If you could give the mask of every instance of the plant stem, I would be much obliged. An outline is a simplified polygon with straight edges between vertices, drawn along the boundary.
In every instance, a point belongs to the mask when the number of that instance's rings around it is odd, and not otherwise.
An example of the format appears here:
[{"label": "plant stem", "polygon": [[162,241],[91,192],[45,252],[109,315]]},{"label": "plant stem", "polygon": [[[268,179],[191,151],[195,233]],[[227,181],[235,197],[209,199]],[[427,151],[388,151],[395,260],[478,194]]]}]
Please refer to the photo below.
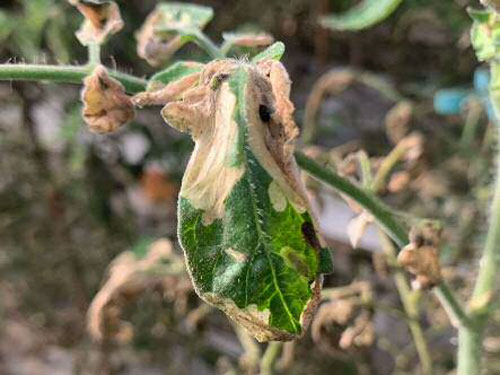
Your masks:
[{"label": "plant stem", "polygon": [[[424,333],[419,321],[419,313],[416,299],[412,295],[412,291],[409,285],[406,275],[402,272],[401,268],[397,267],[395,269],[393,278],[404,309],[408,318],[408,325],[420,360],[421,368],[423,374],[432,374],[433,372],[432,360]],[[379,230],[379,232],[383,248],[386,255],[391,266],[397,266],[397,261],[396,256],[397,252],[392,243],[384,232]]]},{"label": "plant stem", "polygon": [[445,309],[453,324],[454,325],[459,328],[462,327],[469,327],[472,323],[469,317],[464,310],[461,305],[457,300],[452,292],[449,288],[446,283],[442,283],[434,289],[436,295]]},{"label": "plant stem", "polygon": [[[68,66],[46,65],[16,64],[0,64],[0,80],[38,81],[46,81],[62,83],[77,84],[81,84],[84,78],[92,72],[92,66]],[[134,94],[145,90],[147,84],[146,80],[113,70],[109,70],[110,75],[121,82],[129,93]]]},{"label": "plant stem", "polygon": [[283,342],[270,342],[261,360],[260,369],[260,375],[273,375],[274,371],[274,366],[283,346]]},{"label": "plant stem", "polygon": [[94,67],[97,65],[101,64],[101,45],[97,43],[91,43],[88,47],[89,60],[88,63],[89,66]]},{"label": "plant stem", "polygon": [[[336,174],[329,169],[325,168],[300,152],[296,152],[295,157],[299,166],[312,176],[353,200],[373,215],[378,224],[385,232],[399,247],[403,247],[409,242],[407,234],[405,230],[395,219],[390,209],[382,202],[378,198],[353,184],[348,180]],[[445,310],[452,313],[451,319],[458,320],[460,326],[463,327],[469,326],[469,320],[461,305],[448,287],[445,282],[443,282],[435,287],[434,291],[445,307]],[[498,194],[497,205],[494,205],[494,214],[500,227],[500,187],[498,186]],[[482,271],[487,274],[483,277],[486,283],[492,283],[491,272],[491,266],[484,266],[488,269]],[[496,241],[500,241],[500,228],[495,236]],[[489,251],[489,257],[495,257]]]},{"label": "plant stem", "polygon": [[344,194],[355,201],[374,216],[378,223],[397,245],[401,247],[405,246],[409,242],[406,232],[395,219],[390,209],[382,202],[372,194],[368,193],[364,190],[355,185],[348,180],[339,176],[328,169],[323,167],[313,160],[309,158],[300,152],[296,152],[295,155],[298,165],[315,178],[327,184],[339,192]]},{"label": "plant stem", "polygon": [[[496,163],[496,176],[493,199],[491,206],[491,215],[482,257],[480,263],[478,275],[472,296],[469,302],[472,324],[460,328],[459,333],[458,370],[457,375],[479,374],[481,367],[481,349],[484,333],[488,319],[491,314],[491,307],[497,274],[500,268],[500,150],[499,148]],[[500,113],[500,62],[493,60],[490,65],[491,69],[490,95],[497,119]],[[500,137],[499,133],[497,141]]]}]

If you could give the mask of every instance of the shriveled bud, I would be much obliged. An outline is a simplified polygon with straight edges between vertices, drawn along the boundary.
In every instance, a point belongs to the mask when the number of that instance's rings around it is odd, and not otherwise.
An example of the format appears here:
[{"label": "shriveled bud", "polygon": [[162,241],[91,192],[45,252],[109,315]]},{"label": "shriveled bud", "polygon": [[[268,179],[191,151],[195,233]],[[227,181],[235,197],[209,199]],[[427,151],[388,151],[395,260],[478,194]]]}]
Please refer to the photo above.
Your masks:
[{"label": "shriveled bud", "polygon": [[442,279],[438,253],[437,249],[435,247],[427,246],[418,247],[413,244],[409,244],[401,250],[398,256],[398,263],[410,273],[416,277],[413,284],[416,289],[428,289],[433,287],[440,283]]},{"label": "shriveled bud", "polygon": [[105,67],[97,66],[91,75],[84,79],[84,88],[82,92],[82,100],[84,104],[83,113],[84,120],[88,124],[91,131],[98,133],[107,133],[112,132],[133,119],[135,115],[134,106],[130,97],[126,95],[125,88],[120,82],[109,76]]},{"label": "shriveled bud", "polygon": [[77,31],[76,36],[83,45],[89,45],[94,43],[101,44],[111,35],[120,31],[124,25],[118,5],[113,1],[79,0],[69,0],[70,3],[76,7],[84,15],[85,20],[81,28]]}]

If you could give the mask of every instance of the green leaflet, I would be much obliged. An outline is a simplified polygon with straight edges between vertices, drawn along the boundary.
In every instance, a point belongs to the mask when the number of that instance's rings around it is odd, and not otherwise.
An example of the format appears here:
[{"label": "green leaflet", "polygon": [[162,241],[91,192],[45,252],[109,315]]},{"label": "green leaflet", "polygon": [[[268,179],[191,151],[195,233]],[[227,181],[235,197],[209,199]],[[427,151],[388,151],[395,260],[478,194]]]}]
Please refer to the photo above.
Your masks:
[{"label": "green leaflet", "polygon": [[[196,290],[200,297],[219,308],[244,327],[260,341],[279,340],[291,340],[302,334],[318,302],[321,280],[319,271],[331,269],[331,261],[327,249],[321,249],[315,230],[312,217],[307,211],[300,212],[281,192],[273,195],[271,191],[276,188],[276,183],[270,173],[262,166],[249,141],[250,124],[249,117],[249,78],[248,66],[241,66],[229,76],[229,90],[236,97],[232,115],[234,121],[228,125],[237,127],[237,134],[228,152],[225,168],[242,171],[241,175],[235,182],[225,200],[223,215],[207,222],[204,210],[196,208],[186,192],[187,178],[183,182],[179,202],[179,238],[186,255],[187,265]],[[202,170],[204,166],[192,166],[190,161],[191,168]]]},{"label": "green leaflet", "polygon": [[391,15],[398,7],[401,4],[402,0],[363,0],[361,3],[342,14],[338,15],[331,15],[321,18],[320,22],[322,26],[335,30],[342,30],[353,31],[365,29],[374,25],[382,21]]},{"label": "green leaflet", "polygon": [[255,63],[261,62],[265,60],[274,60],[279,61],[283,55],[285,51],[285,46],[283,42],[276,42],[270,46],[263,51],[252,58],[252,62]]},{"label": "green leaflet", "polygon": [[178,61],[167,68],[153,75],[149,80],[147,90],[149,91],[155,89],[159,85],[166,85],[189,75],[195,73],[199,72],[203,69],[203,64],[195,62],[189,61]]}]

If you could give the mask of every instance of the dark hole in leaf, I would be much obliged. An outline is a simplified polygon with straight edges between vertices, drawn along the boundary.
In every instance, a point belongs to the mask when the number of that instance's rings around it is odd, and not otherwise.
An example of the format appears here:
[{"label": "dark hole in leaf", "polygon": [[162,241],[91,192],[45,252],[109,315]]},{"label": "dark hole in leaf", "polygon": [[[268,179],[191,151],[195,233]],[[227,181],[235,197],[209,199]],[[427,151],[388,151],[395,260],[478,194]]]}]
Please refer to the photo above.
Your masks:
[{"label": "dark hole in leaf", "polygon": [[259,108],[259,115],[262,122],[267,123],[271,120],[271,111],[268,107],[264,105],[260,105]]},{"label": "dark hole in leaf", "polygon": [[302,233],[305,239],[310,246],[318,250],[321,248],[319,241],[316,235],[316,232],[312,223],[310,222],[304,222],[301,227]]}]

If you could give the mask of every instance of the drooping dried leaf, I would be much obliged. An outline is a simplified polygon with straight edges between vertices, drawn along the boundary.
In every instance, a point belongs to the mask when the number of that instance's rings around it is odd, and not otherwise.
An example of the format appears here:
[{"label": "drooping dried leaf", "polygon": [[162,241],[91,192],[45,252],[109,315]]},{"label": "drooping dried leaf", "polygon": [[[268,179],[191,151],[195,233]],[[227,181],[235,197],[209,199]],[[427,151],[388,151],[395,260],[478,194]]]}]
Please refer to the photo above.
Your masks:
[{"label": "drooping dried leaf", "polygon": [[138,55],[147,61],[151,66],[160,66],[169,60],[175,52],[183,46],[185,42],[182,37],[174,32],[170,33],[163,31],[167,29],[178,30],[189,28],[203,29],[213,16],[213,11],[211,8],[192,4],[172,3],[164,3],[158,4],[155,9],[148,17],[136,36],[138,42],[137,51]]},{"label": "drooping dried leaf", "polygon": [[349,350],[356,350],[368,347],[372,345],[375,339],[375,333],[372,318],[372,312],[366,308],[365,303],[369,304],[372,297],[372,292],[370,286],[364,282],[355,282],[350,285],[342,287],[337,290],[328,290],[324,297],[331,301],[321,305],[312,323],[311,330],[311,335],[314,342],[321,350],[334,355],[342,354],[342,351]]},{"label": "drooping dried leaf", "polygon": [[83,113],[83,117],[85,121],[89,126],[90,130],[97,133],[107,133],[115,131],[123,125],[132,120],[135,116],[134,106],[130,98],[126,94],[125,89],[120,82],[109,76],[105,67],[99,66],[94,69],[92,74],[85,78],[82,94],[82,100],[84,104]]},{"label": "drooping dried leaf", "polygon": [[123,307],[146,291],[156,286],[161,287],[166,277],[162,270],[169,263],[182,265],[182,259],[173,253],[172,244],[166,238],[154,242],[140,243],[136,249],[122,253],[113,261],[109,268],[107,280],[94,298],[89,308],[87,316],[87,326],[90,334],[95,340],[111,339],[122,342],[130,340],[133,335],[133,328],[127,323],[121,320],[121,314]]},{"label": "drooping dried leaf", "polygon": [[76,7],[84,15],[85,20],[81,27],[77,32],[76,35],[82,45],[87,46],[94,43],[101,44],[107,40],[111,35],[120,31],[124,25],[118,5],[113,1],[79,0],[70,0],[70,3]]}]

